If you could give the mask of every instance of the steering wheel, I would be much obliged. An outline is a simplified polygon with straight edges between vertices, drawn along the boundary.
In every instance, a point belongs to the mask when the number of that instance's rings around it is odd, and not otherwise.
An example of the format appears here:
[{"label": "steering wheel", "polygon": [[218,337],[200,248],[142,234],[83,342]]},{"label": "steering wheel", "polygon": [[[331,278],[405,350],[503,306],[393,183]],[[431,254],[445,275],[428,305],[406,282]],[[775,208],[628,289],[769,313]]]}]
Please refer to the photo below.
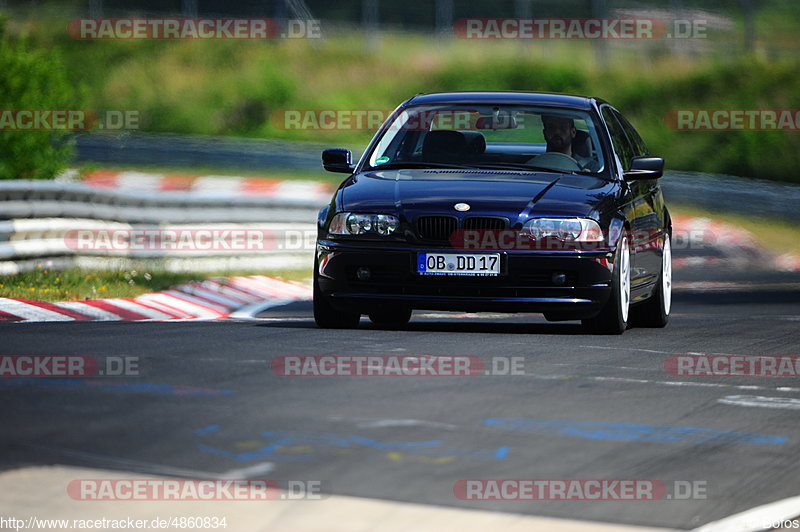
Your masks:
[{"label": "steering wheel", "polygon": [[583,170],[576,160],[570,156],[559,152],[545,152],[534,157],[528,161],[528,164],[559,170],[572,171],[578,171]]}]

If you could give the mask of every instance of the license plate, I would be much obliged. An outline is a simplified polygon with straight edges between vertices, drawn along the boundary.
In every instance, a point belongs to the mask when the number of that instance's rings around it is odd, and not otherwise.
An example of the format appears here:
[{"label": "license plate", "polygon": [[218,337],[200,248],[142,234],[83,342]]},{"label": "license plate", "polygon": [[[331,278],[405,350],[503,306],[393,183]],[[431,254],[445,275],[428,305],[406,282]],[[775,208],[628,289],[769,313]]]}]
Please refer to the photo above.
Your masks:
[{"label": "license plate", "polygon": [[419,253],[417,263],[417,273],[423,275],[475,276],[497,276],[500,272],[500,254],[451,254],[429,253]]}]

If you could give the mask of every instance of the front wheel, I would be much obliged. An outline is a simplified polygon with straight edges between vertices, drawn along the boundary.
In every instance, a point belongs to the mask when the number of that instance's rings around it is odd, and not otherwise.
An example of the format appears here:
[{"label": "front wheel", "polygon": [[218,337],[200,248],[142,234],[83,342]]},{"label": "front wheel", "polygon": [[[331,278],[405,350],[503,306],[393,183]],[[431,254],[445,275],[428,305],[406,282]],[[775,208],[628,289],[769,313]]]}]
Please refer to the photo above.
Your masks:
[{"label": "front wheel", "polygon": [[316,323],[319,328],[347,329],[357,328],[360,320],[360,313],[349,311],[342,312],[332,307],[327,298],[321,292],[319,287],[317,267],[315,262],[313,289],[313,304],[314,318]]},{"label": "front wheel", "polygon": [[618,243],[611,284],[611,293],[608,300],[596,317],[582,320],[582,324],[595,334],[621,335],[627,327],[630,302],[630,251],[627,237],[623,236]]},{"label": "front wheel", "polygon": [[635,307],[632,317],[633,325],[639,327],[662,328],[667,325],[671,307],[672,275],[670,235],[666,234],[663,246],[661,270],[659,281],[656,289],[652,296],[645,302]]}]

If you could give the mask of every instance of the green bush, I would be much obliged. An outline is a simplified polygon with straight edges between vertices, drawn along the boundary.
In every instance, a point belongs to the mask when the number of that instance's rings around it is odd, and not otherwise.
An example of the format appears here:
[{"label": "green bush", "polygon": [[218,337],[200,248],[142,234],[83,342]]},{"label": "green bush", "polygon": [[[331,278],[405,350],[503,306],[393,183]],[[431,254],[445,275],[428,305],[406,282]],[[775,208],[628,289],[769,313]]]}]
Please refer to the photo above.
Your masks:
[{"label": "green bush", "polygon": [[681,109],[800,109],[796,60],[769,63],[746,58],[727,63],[711,63],[673,77],[667,73],[641,78],[628,78],[626,72],[618,69],[584,74],[572,65],[513,58],[503,60],[467,62],[455,62],[438,70],[428,81],[431,90],[526,90],[585,94],[606,99],[632,121],[646,141],[652,153],[665,157],[669,169],[729,174],[800,183],[800,175],[794,169],[800,167],[800,135],[794,131],[678,131],[671,128],[665,117],[669,111]]},{"label": "green bush", "polygon": [[[32,49],[24,39],[15,39],[5,32],[6,22],[0,18],[0,90],[0,110],[56,110],[81,109],[82,98],[70,83],[58,53],[51,50]],[[72,157],[74,149],[70,131],[3,131],[0,135],[0,179],[51,179],[66,168]]]},{"label": "green bush", "polygon": [[646,140],[651,151],[667,158],[668,168],[755,177],[800,183],[800,176],[794,171],[800,164],[800,137],[796,131],[676,131],[666,125],[664,118],[668,111],[676,109],[800,109],[800,95],[797,91],[797,64],[793,62],[767,63],[745,59],[734,63],[717,65],[674,79],[654,80],[621,90],[612,102],[631,119]]}]

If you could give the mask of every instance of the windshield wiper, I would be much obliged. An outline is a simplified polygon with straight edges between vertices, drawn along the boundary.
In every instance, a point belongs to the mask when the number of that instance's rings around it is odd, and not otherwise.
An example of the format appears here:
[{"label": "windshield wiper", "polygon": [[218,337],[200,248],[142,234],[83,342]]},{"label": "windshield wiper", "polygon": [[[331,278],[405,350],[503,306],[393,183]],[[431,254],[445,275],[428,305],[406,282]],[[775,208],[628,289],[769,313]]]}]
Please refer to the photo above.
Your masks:
[{"label": "windshield wiper", "polygon": [[392,162],[369,167],[369,170],[396,169],[409,168],[445,168],[468,169],[473,169],[477,167],[473,166],[446,163],[440,163],[420,161],[417,162],[413,161],[408,161],[406,162]]},{"label": "windshield wiper", "polygon": [[551,168],[531,165],[523,163],[515,163],[508,162],[504,163],[482,163],[474,167],[498,168],[502,168],[519,170],[538,171],[544,171],[552,173],[565,173],[577,175],[592,175],[592,173],[587,171],[577,171]]}]

